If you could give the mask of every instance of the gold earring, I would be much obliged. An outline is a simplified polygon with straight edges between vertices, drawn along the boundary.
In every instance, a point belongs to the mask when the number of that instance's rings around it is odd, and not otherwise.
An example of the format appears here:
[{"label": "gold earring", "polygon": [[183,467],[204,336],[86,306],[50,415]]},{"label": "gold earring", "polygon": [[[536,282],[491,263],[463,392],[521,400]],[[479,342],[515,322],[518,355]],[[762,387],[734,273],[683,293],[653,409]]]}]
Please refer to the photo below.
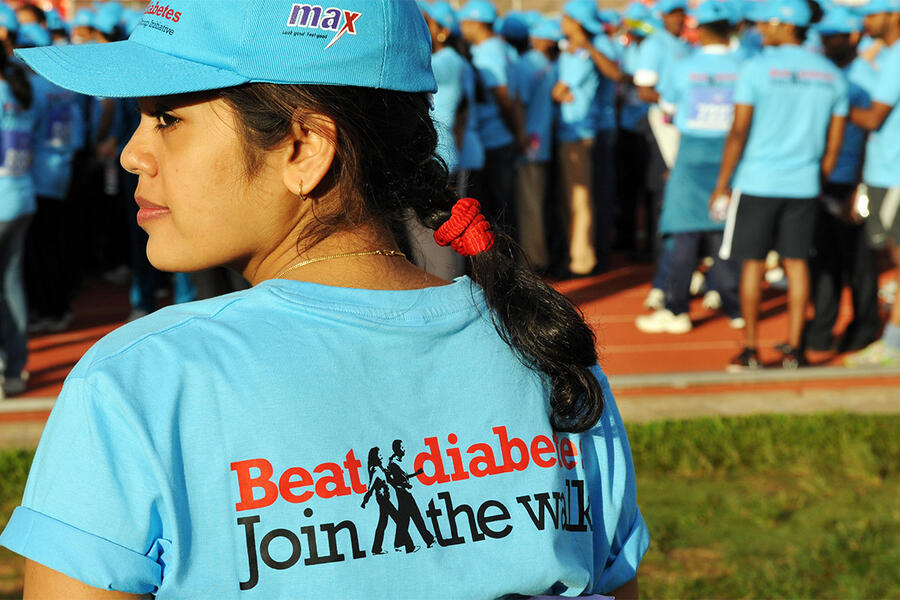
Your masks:
[{"label": "gold earring", "polygon": [[438,34],[437,38],[439,42],[443,43],[447,41],[448,37],[448,35],[443,31]]},{"label": "gold earring", "polygon": [[298,190],[299,197],[302,201],[306,202],[309,198],[308,195],[304,194],[303,191],[303,183],[301,179]]}]

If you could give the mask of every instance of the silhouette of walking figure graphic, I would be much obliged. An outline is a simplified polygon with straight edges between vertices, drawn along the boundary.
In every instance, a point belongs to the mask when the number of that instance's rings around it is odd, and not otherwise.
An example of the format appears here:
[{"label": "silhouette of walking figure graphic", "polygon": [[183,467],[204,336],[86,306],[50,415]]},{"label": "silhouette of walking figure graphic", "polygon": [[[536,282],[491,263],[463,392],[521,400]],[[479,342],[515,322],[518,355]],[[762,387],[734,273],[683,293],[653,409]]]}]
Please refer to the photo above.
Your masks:
[{"label": "silhouette of walking figure graphic", "polygon": [[[413,545],[408,532],[410,519],[414,523],[425,544],[430,548],[435,542],[434,536],[427,528],[420,512],[418,505],[409,490],[413,488],[410,479],[424,472],[423,468],[407,475],[400,463],[405,455],[405,449],[402,440],[394,440],[392,447],[394,453],[390,458],[386,473],[387,483],[394,489],[397,501],[397,532],[403,531],[408,543],[406,547],[407,552],[413,552],[419,549]],[[395,548],[401,545],[395,541]]]},{"label": "silhouette of walking figure graphic", "polygon": [[390,488],[386,482],[387,477],[383,465],[383,458],[378,447],[372,447],[368,454],[368,471],[369,477],[368,488],[361,505],[363,510],[374,492],[379,509],[379,516],[372,548],[372,555],[386,554],[382,546],[385,531],[389,517],[397,526],[395,537],[395,550],[402,546],[409,552],[413,551],[413,544],[407,532],[408,526],[401,531],[399,524],[400,520],[397,509],[390,501]]}]

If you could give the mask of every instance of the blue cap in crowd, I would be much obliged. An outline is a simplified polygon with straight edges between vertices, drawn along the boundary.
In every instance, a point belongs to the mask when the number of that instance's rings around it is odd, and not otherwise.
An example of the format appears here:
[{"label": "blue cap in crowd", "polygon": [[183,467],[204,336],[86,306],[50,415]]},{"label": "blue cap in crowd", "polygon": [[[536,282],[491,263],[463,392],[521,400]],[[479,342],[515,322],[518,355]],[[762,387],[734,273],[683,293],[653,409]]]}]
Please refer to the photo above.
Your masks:
[{"label": "blue cap in crowd", "polygon": [[666,14],[678,10],[687,10],[687,0],[660,0],[653,8],[656,11],[661,14]]},{"label": "blue cap in crowd", "polygon": [[539,11],[535,10],[530,10],[519,13],[528,26],[529,30],[539,22],[543,19],[543,15]]},{"label": "blue cap in crowd", "polygon": [[497,20],[494,27],[495,31],[506,38],[516,40],[526,40],[529,35],[529,28],[527,23],[520,12],[510,11],[503,17]]},{"label": "blue cap in crowd", "polygon": [[900,12],[900,0],[870,0],[866,3],[855,7],[858,14],[863,15]]},{"label": "blue cap in crowd", "polygon": [[863,27],[862,18],[847,6],[835,5],[828,9],[821,21],[817,23],[816,27],[821,35],[847,34],[862,31]]},{"label": "blue cap in crowd", "polygon": [[94,15],[92,24],[95,29],[108,36],[112,35],[115,32],[120,20],[121,12],[114,10],[103,10]]},{"label": "blue cap in crowd", "polygon": [[86,9],[82,9],[77,11],[72,20],[71,27],[89,27],[93,28],[94,24],[95,14],[93,11]]},{"label": "blue cap in crowd", "polygon": [[442,27],[450,30],[455,35],[459,35],[459,24],[456,13],[450,4],[445,0],[439,0],[433,3],[422,2],[420,6],[425,13]]},{"label": "blue cap in crowd", "polygon": [[68,26],[56,10],[51,9],[45,12],[47,28],[50,31],[64,31],[68,29]]},{"label": "blue cap in crowd", "polygon": [[547,18],[542,18],[539,22],[532,27],[530,31],[530,37],[537,39],[543,39],[555,41],[560,41],[563,37],[561,27],[558,21]]},{"label": "blue cap in crowd", "polygon": [[809,26],[811,18],[811,12],[806,0],[768,0],[760,9],[757,15],[759,21],[769,21],[776,20],[780,22],[802,27]]},{"label": "blue cap in crowd", "polygon": [[335,7],[322,10],[290,0],[217,0],[180,0],[176,8],[157,1],[149,6],[138,28],[127,41],[16,50],[16,54],[39,74],[58,85],[83,94],[107,97],[147,97],[217,89],[253,82],[344,85],[412,92],[435,92],[436,86],[431,67],[431,38],[420,11],[413,0],[334,0]]},{"label": "blue cap in crowd", "polygon": [[488,0],[470,0],[458,11],[457,16],[460,21],[475,21],[490,24],[497,20],[498,14],[496,9],[492,2]]},{"label": "blue cap in crowd", "polygon": [[563,13],[580,24],[585,30],[593,34],[597,34],[603,31],[603,25],[599,18],[597,6],[595,0],[570,0],[563,6]]},{"label": "blue cap in crowd", "polygon": [[618,12],[614,10],[609,9],[607,10],[602,10],[598,12],[599,17],[602,22],[610,24],[616,27],[620,26],[622,23],[622,16]]},{"label": "blue cap in crowd", "polygon": [[19,28],[19,23],[15,11],[5,4],[0,4],[0,27],[7,29],[10,32],[16,32]]},{"label": "blue cap in crowd", "polygon": [[720,21],[727,21],[733,24],[735,21],[735,11],[731,3],[721,0],[706,0],[696,8],[692,13],[695,18],[698,25],[703,25]]},{"label": "blue cap in crowd", "polygon": [[658,26],[658,24],[650,11],[646,6],[639,2],[633,2],[626,7],[623,15],[623,19],[626,25],[633,34],[644,36],[652,34]]},{"label": "blue cap in crowd", "polygon": [[38,23],[24,23],[19,28],[17,38],[17,46],[22,47],[32,47],[49,46],[52,42],[50,34],[46,29]]}]

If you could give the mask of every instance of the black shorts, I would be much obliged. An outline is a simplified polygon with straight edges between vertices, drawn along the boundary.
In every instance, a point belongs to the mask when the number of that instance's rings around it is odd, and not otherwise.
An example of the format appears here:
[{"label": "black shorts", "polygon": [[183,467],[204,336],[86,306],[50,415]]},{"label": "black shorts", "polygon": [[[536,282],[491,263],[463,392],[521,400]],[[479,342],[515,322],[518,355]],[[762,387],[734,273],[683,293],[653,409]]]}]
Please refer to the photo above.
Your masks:
[{"label": "black shorts", "polygon": [[808,259],[813,248],[818,206],[818,198],[784,198],[764,197],[742,194],[734,201],[738,205],[730,207],[721,254],[737,260],[764,260],[770,250],[776,250],[782,258]]},{"label": "black shorts", "polygon": [[900,187],[884,188],[869,186],[868,191],[869,202],[868,207],[869,214],[865,221],[865,226],[868,243],[871,248],[878,249],[886,247],[889,242],[895,246],[900,246],[900,207]]}]

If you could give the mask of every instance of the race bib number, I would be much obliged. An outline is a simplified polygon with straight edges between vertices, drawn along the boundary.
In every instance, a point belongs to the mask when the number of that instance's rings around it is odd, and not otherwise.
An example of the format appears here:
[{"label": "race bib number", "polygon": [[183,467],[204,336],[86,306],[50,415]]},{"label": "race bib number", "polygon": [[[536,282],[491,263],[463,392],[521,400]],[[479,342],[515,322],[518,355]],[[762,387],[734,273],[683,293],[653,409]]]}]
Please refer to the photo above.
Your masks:
[{"label": "race bib number", "polygon": [[730,129],[733,119],[733,88],[709,87],[695,87],[691,91],[690,109],[686,127],[697,130],[726,132]]},{"label": "race bib number", "polygon": [[73,123],[71,106],[63,104],[51,107],[48,112],[48,146],[55,148],[67,148],[71,146],[72,132]]},{"label": "race bib number", "polygon": [[2,131],[0,135],[0,156],[2,156],[2,165],[0,165],[0,176],[20,176],[26,174],[30,167],[32,159],[31,138],[30,132],[24,131]]}]

